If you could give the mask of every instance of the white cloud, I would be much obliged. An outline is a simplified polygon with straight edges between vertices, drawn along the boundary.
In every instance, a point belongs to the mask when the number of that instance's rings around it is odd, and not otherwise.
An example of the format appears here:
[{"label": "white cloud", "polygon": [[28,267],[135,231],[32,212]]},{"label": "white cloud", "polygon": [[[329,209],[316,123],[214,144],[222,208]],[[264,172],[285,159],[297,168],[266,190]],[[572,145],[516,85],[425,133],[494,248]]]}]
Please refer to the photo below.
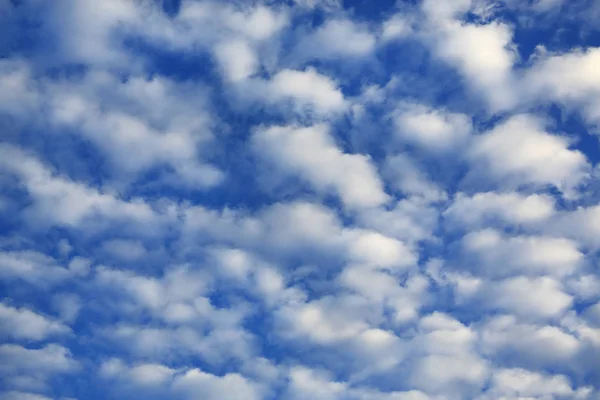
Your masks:
[{"label": "white cloud", "polygon": [[581,107],[589,121],[596,124],[600,123],[600,114],[597,110],[600,103],[600,73],[597,66],[600,61],[600,48],[593,47],[586,50],[575,50],[562,54],[545,54],[543,50],[532,66],[526,73],[524,77],[524,85],[529,90],[535,101],[557,100],[569,107]]},{"label": "white cloud", "polygon": [[597,303],[589,307],[585,312],[586,315],[593,324],[599,327],[600,327],[600,302]]},{"label": "white cloud", "polygon": [[281,101],[291,99],[300,111],[306,109],[318,115],[326,115],[338,113],[342,111],[346,108],[346,102],[342,93],[334,81],[318,72],[313,68],[308,68],[304,71],[283,69],[276,73],[267,84],[267,100],[276,104]]},{"label": "white cloud", "polygon": [[525,195],[514,192],[505,193],[491,192],[484,192],[469,196],[463,193],[457,193],[453,202],[442,214],[448,223],[465,228],[478,228],[490,223],[498,223],[512,225],[529,225],[546,221],[556,213],[554,200],[551,196],[537,194]]},{"label": "white cloud", "polygon": [[359,265],[352,265],[345,268],[339,276],[339,283],[343,286],[356,292],[368,299],[375,306],[389,308],[391,322],[398,325],[405,325],[418,317],[420,309],[427,299],[429,287],[428,281],[420,275],[411,276],[403,282],[393,272],[381,271]]},{"label": "white cloud", "polygon": [[589,166],[585,157],[581,152],[569,149],[569,140],[563,137],[547,133],[544,129],[542,121],[528,115],[518,115],[508,119],[491,130],[476,138],[470,151],[473,169],[503,185],[510,187],[531,184],[538,186],[553,185],[567,194],[588,175]]},{"label": "white cloud", "polygon": [[288,389],[288,393],[286,397],[291,400],[300,400],[308,398],[318,400],[335,400],[341,398],[348,389],[347,385],[343,383],[333,381],[326,373],[309,369],[301,366],[295,366],[290,369],[289,375],[290,383]]},{"label": "white cloud", "polygon": [[223,376],[216,376],[202,371],[198,369],[192,369],[175,379],[173,383],[173,388],[174,392],[183,394],[186,398],[193,399],[200,398],[208,400],[218,400],[226,398],[233,400],[258,400],[262,398],[262,390],[258,385],[239,374],[235,373],[227,374]]},{"label": "white cloud", "polygon": [[72,272],[67,268],[61,266],[52,258],[39,252],[25,250],[21,251],[8,251],[0,252],[0,276],[5,280],[21,280],[40,287],[49,287],[70,278]]},{"label": "white cloud", "polygon": [[165,384],[174,376],[177,371],[160,364],[140,364],[130,367],[126,366],[120,359],[112,359],[100,364],[99,373],[104,379],[113,379],[133,384],[133,385],[142,387],[149,386],[161,386]]},{"label": "white cloud", "polygon": [[141,200],[123,201],[113,196],[54,174],[35,158],[17,148],[3,144],[0,148],[0,168],[16,175],[20,178],[34,200],[32,205],[26,210],[24,215],[28,218],[28,222],[34,226],[43,226],[48,223],[53,224],[77,226],[99,216],[114,220],[127,220],[142,223],[156,224],[160,218],[148,205]]},{"label": "white cloud", "polygon": [[[92,0],[61,0],[55,7],[51,7],[47,19],[47,25],[51,32],[57,36],[59,45],[58,57],[67,61],[88,63],[100,66],[122,66],[129,62],[130,58],[123,49],[115,36],[116,31],[120,25],[132,26],[140,22],[140,10],[135,3],[116,1],[107,2],[99,5]],[[68,25],[69,29],[64,28]]]},{"label": "white cloud", "polygon": [[316,342],[324,344],[333,343],[353,338],[369,328],[369,324],[363,319],[368,311],[369,306],[362,298],[350,296],[329,296],[309,303],[301,304],[290,304],[278,310],[276,314],[284,326],[283,335],[291,338],[298,337],[307,337]]},{"label": "white cloud", "polygon": [[[163,77],[145,78],[133,77],[123,83],[120,78],[101,72],[92,72],[79,81],[53,83],[48,85],[53,95],[48,98],[49,120],[56,130],[70,128],[95,144],[111,164],[113,171],[118,177],[133,180],[141,173],[155,167],[170,167],[178,174],[170,180],[172,186],[184,185],[196,188],[205,188],[217,185],[224,177],[223,173],[211,165],[201,162],[198,158],[200,148],[212,140],[211,119],[199,106],[205,102],[194,85],[180,84]],[[115,86],[116,90],[106,93],[105,86]]]},{"label": "white cloud", "polygon": [[219,247],[209,250],[209,256],[212,262],[214,260],[216,274],[227,281],[227,284],[235,283],[240,288],[253,295],[255,295],[269,307],[273,307],[292,298],[298,297],[299,293],[293,288],[286,288],[286,279],[283,273],[277,269],[277,267],[266,262],[255,255],[243,250],[234,248]]},{"label": "white cloud", "polygon": [[412,344],[413,351],[421,354],[411,371],[410,381],[417,388],[429,393],[449,394],[453,398],[461,394],[477,392],[483,385],[489,373],[488,363],[477,355],[475,348],[477,336],[471,329],[449,316],[439,313],[435,313],[421,319],[419,323],[420,333],[413,339]]},{"label": "white cloud", "polygon": [[429,39],[437,56],[442,60],[457,68],[464,77],[465,83],[481,94],[487,102],[490,108],[495,111],[509,108],[513,106],[516,100],[516,96],[512,69],[517,57],[515,52],[511,49],[513,32],[508,25],[496,21],[485,24],[470,24],[459,21],[459,17],[468,11],[472,5],[472,0],[462,0],[455,2],[449,2],[441,6],[436,0],[427,0],[422,3],[422,8],[428,20]]},{"label": "white cloud", "polygon": [[186,246],[194,246],[200,237],[203,240],[216,240],[223,244],[232,244],[243,249],[248,248],[256,250],[271,257],[292,257],[298,260],[313,256],[320,257],[344,254],[349,238],[349,231],[343,228],[334,210],[323,205],[301,201],[295,201],[287,203],[276,203],[253,214],[246,213],[226,208],[222,210],[209,210],[203,207],[192,207],[185,210],[185,224],[183,229]]},{"label": "white cloud", "polygon": [[545,375],[540,373],[518,368],[511,369],[502,369],[495,371],[492,377],[492,386],[481,399],[506,398],[561,398],[582,399],[589,398],[592,388],[582,388],[576,391],[572,388],[568,378],[563,375]]},{"label": "white cloud", "polygon": [[[254,337],[239,326],[241,312],[233,309],[213,310],[208,302],[198,299],[197,308],[191,314],[185,311],[185,318],[169,318],[177,304],[168,307],[165,315],[169,324],[166,328],[159,325],[149,325],[121,324],[113,326],[108,326],[98,331],[97,336],[131,357],[164,360],[173,354],[187,355],[197,357],[209,365],[220,367],[233,363],[245,362],[251,359],[255,352],[253,345]],[[204,311],[206,315],[199,314]]]},{"label": "white cloud", "polygon": [[39,341],[51,336],[68,334],[71,330],[60,322],[36,313],[26,308],[15,308],[0,302],[0,335],[10,339]]},{"label": "white cloud", "polygon": [[143,257],[147,254],[147,250],[143,243],[139,240],[117,239],[114,239],[103,242],[102,246],[103,250],[115,258],[126,261],[134,261]]},{"label": "white cloud", "polygon": [[570,308],[573,300],[571,296],[565,293],[560,282],[554,279],[547,277],[531,278],[521,277],[517,277],[495,283],[486,288],[487,293],[485,296],[490,306],[497,309],[511,312],[524,318],[529,318],[540,319],[558,317]]},{"label": "white cloud", "polygon": [[559,327],[552,325],[536,325],[519,322],[516,317],[504,315],[492,318],[480,328],[481,342],[481,350],[484,355],[492,356],[512,360],[514,365],[524,368],[536,369],[541,368],[560,367],[567,370],[582,347],[576,337],[570,334]]},{"label": "white cloud", "polygon": [[551,232],[577,240],[592,248],[597,248],[600,244],[600,206],[593,205],[588,207],[579,207],[576,209],[562,212],[552,221],[545,227]]},{"label": "white cloud", "polygon": [[254,51],[247,42],[240,40],[233,40],[227,42],[218,44],[215,49],[215,53],[217,60],[220,64],[224,74],[227,79],[233,83],[246,79],[256,73],[258,66],[258,61]]},{"label": "white cloud", "polygon": [[173,369],[157,364],[144,364],[133,367],[129,372],[129,377],[135,384],[142,385],[159,385],[171,378],[175,371]]},{"label": "white cloud", "polygon": [[418,198],[427,203],[444,201],[447,197],[445,191],[429,178],[424,170],[411,158],[407,154],[404,153],[392,156],[387,159],[384,171],[384,175],[390,183],[393,186],[412,199]]},{"label": "white cloud", "polygon": [[395,40],[408,37],[414,33],[413,30],[412,21],[400,14],[398,14],[393,16],[384,22],[382,26],[381,34],[381,38],[385,41]]},{"label": "white cloud", "polygon": [[[60,40],[59,55],[67,61],[82,62],[104,67],[139,68],[140,63],[132,52],[128,52],[123,42],[128,37],[144,38],[157,45],[181,51],[191,52],[209,48],[217,42],[230,39],[235,36],[258,42],[268,41],[287,24],[288,20],[285,10],[280,11],[261,5],[250,7],[243,7],[211,1],[195,2],[182,2],[179,12],[171,19],[163,13],[160,5],[150,2],[131,3],[119,1],[103,4],[99,8],[93,1],[87,0],[79,1],[63,0],[53,8],[48,18],[50,27]],[[71,27],[68,31],[63,25]]]},{"label": "white cloud", "polygon": [[381,268],[393,270],[396,268],[402,268],[413,265],[417,262],[417,256],[403,243],[399,241],[385,236],[376,232],[372,232],[366,231],[359,234],[350,246],[350,259],[355,262],[366,265]]},{"label": "white cloud", "polygon": [[278,166],[286,171],[299,175],[314,185],[320,191],[335,191],[347,207],[368,207],[377,206],[387,202],[389,196],[384,192],[381,180],[375,168],[368,157],[360,154],[350,154],[342,152],[336,145],[329,134],[329,128],[325,125],[317,125],[310,127],[280,126],[262,128],[256,131],[252,140],[256,152],[269,158]]},{"label": "white cloud", "polygon": [[403,241],[408,244],[412,244],[420,241],[435,240],[433,233],[438,224],[439,211],[437,207],[428,204],[421,201],[415,196],[397,202],[394,208],[389,209],[377,208],[367,209],[361,212],[357,216],[357,221],[366,227],[386,235]]},{"label": "white cloud", "polygon": [[230,14],[224,21],[229,28],[255,40],[265,40],[271,37],[283,28],[287,23],[287,15],[283,12],[276,12],[271,8],[260,4],[253,8],[237,11],[233,11],[226,8],[218,8]]},{"label": "white cloud", "polygon": [[494,230],[489,229],[481,231],[468,233],[462,240],[462,247],[467,258],[466,262],[474,266],[469,268],[474,270],[479,274],[484,276],[499,277],[522,275],[537,276],[541,274],[545,274],[562,277],[572,274],[581,266],[584,260],[584,255],[578,249],[577,243],[566,239],[540,236],[528,236],[506,237]]},{"label": "white cloud", "polygon": [[200,398],[209,400],[227,398],[243,400],[263,399],[263,388],[258,384],[237,373],[231,373],[219,376],[208,373],[198,369],[174,369],[161,364],[140,364],[128,365],[120,359],[111,359],[103,362],[99,369],[99,375],[113,386],[120,387],[128,393],[139,392],[151,394],[161,394],[165,396],[192,400]]},{"label": "white cloud", "polygon": [[332,378],[327,370],[312,369],[305,366],[295,365],[289,369],[289,383],[286,391],[284,397],[287,400],[313,399],[318,400],[339,400],[343,399],[360,400],[442,400],[442,397],[431,397],[422,392],[416,390],[387,392],[378,391],[376,389],[356,387],[349,382],[340,382]]},{"label": "white cloud", "polygon": [[411,104],[406,104],[399,107],[394,114],[394,120],[396,127],[396,135],[403,140],[427,151],[442,151],[455,150],[466,143],[472,129],[470,120],[465,114],[453,113],[442,110],[434,109],[423,105]]},{"label": "white cloud", "polygon": [[68,256],[72,251],[73,249],[68,240],[63,238],[57,243],[57,249],[60,255],[64,257]]},{"label": "white cloud", "polygon": [[316,59],[328,60],[342,58],[358,59],[367,56],[375,49],[376,43],[376,36],[364,26],[347,19],[331,19],[326,21],[314,31],[307,34],[300,38],[296,48],[293,50],[292,57],[296,57],[301,61]]},{"label": "white cloud", "polygon": [[50,344],[38,349],[31,349],[12,344],[5,344],[0,346],[0,359],[4,360],[0,368],[0,374],[4,383],[4,388],[12,388],[37,391],[45,389],[47,380],[56,375],[71,373],[76,371],[79,367],[79,363],[73,359],[68,349],[55,344]]},{"label": "white cloud", "polygon": [[15,391],[10,391],[8,392],[4,392],[0,393],[0,399],[5,400],[51,400],[51,398],[41,395],[32,393],[28,393]]},{"label": "white cloud", "polygon": [[[482,387],[485,381],[488,372],[486,363],[482,360],[475,357],[464,356],[458,357],[454,356],[436,355],[429,355],[418,362],[412,374],[411,383],[416,387],[428,392],[436,393],[459,392],[467,391],[472,393]],[[466,385],[467,389],[462,388]]]},{"label": "white cloud", "polygon": [[421,334],[413,340],[413,344],[426,353],[439,353],[449,355],[471,352],[477,338],[476,332],[464,325],[459,321],[446,314],[435,312],[432,314],[422,317],[418,324]]},{"label": "white cloud", "polygon": [[327,10],[335,10],[341,7],[340,0],[294,0],[295,4],[301,7],[305,7],[309,9],[320,8]]},{"label": "white cloud", "polygon": [[[143,276],[124,271],[110,269],[103,267],[98,268],[96,274],[96,283],[102,287],[110,288],[126,294],[134,300],[135,306],[151,310],[164,319],[171,322],[186,322],[201,317],[205,308],[212,310],[212,306],[206,304],[207,299],[202,296],[208,292],[210,280],[206,273],[192,270],[186,266],[174,266],[166,271],[162,277]],[[176,312],[178,310],[189,310],[189,314]],[[178,316],[187,318],[178,318]]]},{"label": "white cloud", "polygon": [[[150,1],[35,0],[0,6],[0,36],[16,37],[15,57],[0,61],[0,124],[8,132],[0,150],[1,219],[0,278],[7,290],[0,306],[0,337],[15,343],[0,345],[0,398],[41,400],[99,389],[109,397],[208,399],[424,400],[594,398],[600,377],[596,367],[600,354],[600,288],[595,259],[600,237],[600,215],[590,161],[568,136],[552,133],[551,121],[520,112],[543,112],[552,101],[571,112],[580,109],[590,127],[600,120],[600,80],[597,48],[553,54],[541,49],[523,66],[515,49],[532,16],[540,16],[562,0],[539,0],[528,5],[484,0],[424,1],[418,4],[370,7],[368,19],[360,11],[366,3],[346,10],[338,0],[298,0],[290,2]],[[456,69],[463,82],[440,88],[447,67]],[[0,53],[13,50],[12,41],[0,38]],[[212,82],[213,64],[222,73],[222,82]],[[515,19],[505,23],[505,5],[515,11]]]},{"label": "white cloud", "polygon": [[585,51],[578,50],[568,53],[555,55],[551,54],[536,61],[528,72],[528,79],[533,88],[541,91],[543,95],[549,95],[559,99],[572,100],[576,100],[583,97],[600,93],[600,73],[597,68],[597,65],[600,60],[600,48],[596,48],[592,47]]},{"label": "white cloud", "polygon": [[53,308],[57,311],[59,315],[61,320],[67,323],[71,323],[76,320],[82,307],[82,300],[78,295],[70,293],[65,294],[57,294],[53,296],[52,302]]},{"label": "white cloud", "polygon": [[41,100],[39,90],[36,84],[32,81],[30,67],[27,61],[11,59],[2,59],[0,62],[0,111],[23,117],[28,113],[37,108],[38,104]]}]

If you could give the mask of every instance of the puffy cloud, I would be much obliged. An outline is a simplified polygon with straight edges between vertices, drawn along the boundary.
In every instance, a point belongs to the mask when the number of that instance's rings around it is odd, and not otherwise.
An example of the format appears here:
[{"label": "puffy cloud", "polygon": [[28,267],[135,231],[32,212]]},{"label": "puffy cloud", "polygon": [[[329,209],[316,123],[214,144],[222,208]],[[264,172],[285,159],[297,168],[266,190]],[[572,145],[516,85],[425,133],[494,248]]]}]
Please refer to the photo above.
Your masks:
[{"label": "puffy cloud", "polygon": [[79,367],[79,363],[73,359],[68,349],[56,344],[50,344],[38,349],[31,349],[12,344],[5,344],[0,346],[0,357],[3,361],[0,370],[4,384],[4,388],[10,388],[26,390],[38,391],[46,389],[47,381],[54,376],[63,374],[74,373]]},{"label": "puffy cloud", "polygon": [[253,144],[256,152],[269,158],[278,166],[286,171],[298,174],[311,183],[319,190],[334,190],[348,207],[369,207],[381,205],[387,201],[388,197],[383,188],[381,180],[369,158],[360,154],[350,154],[342,152],[336,145],[329,133],[327,125],[316,125],[311,127],[279,126],[261,128],[253,135]]},{"label": "puffy cloud", "polygon": [[[206,112],[201,112],[198,107],[203,100],[193,85],[180,84],[163,77],[148,79],[133,77],[124,82],[114,76],[101,72],[87,74],[83,79],[73,82],[60,82],[49,85],[48,89],[54,94],[49,96],[50,120],[54,127],[59,130],[70,129],[77,132],[96,145],[110,162],[116,175],[120,175],[133,180],[141,173],[157,167],[169,167],[176,171],[176,177],[170,180],[171,185],[203,188],[215,186],[224,178],[223,173],[213,166],[198,160],[198,149],[209,142],[213,136],[210,132],[211,121]],[[103,88],[114,85],[118,89],[107,94]]]},{"label": "puffy cloud", "polygon": [[424,202],[440,202],[445,200],[447,196],[443,188],[431,180],[427,173],[411,158],[407,154],[403,153],[389,157],[386,161],[386,167],[383,173],[390,182],[391,180],[391,185],[412,199],[418,198]]},{"label": "puffy cloud", "polygon": [[36,286],[42,287],[50,287],[70,278],[76,271],[72,268],[66,268],[62,266],[53,258],[41,253],[29,250],[21,251],[8,251],[0,252],[0,276],[4,280],[8,281],[15,280],[22,280]]},{"label": "puffy cloud", "polygon": [[558,317],[567,310],[572,304],[573,298],[564,292],[561,283],[554,279],[548,277],[528,278],[520,276],[521,277],[511,278],[491,285],[486,289],[489,291],[486,296],[489,306],[501,310],[508,311],[525,318],[538,318],[542,319],[547,318]]},{"label": "puffy cloud", "polygon": [[303,366],[297,365],[290,368],[289,373],[289,383],[284,398],[292,400],[308,398],[322,400],[335,400],[340,399],[363,400],[371,399],[378,400],[429,400],[435,398],[429,396],[422,392],[415,390],[406,391],[384,392],[368,388],[355,388],[348,382],[340,382],[335,380],[325,371],[310,368]]},{"label": "puffy cloud", "polygon": [[[94,1],[84,1],[62,0],[47,11],[43,8],[36,10],[46,14],[49,33],[56,36],[59,47],[58,56],[66,61],[81,62],[103,66],[120,66],[126,64],[130,59],[124,50],[115,39],[114,35],[119,25],[133,25],[140,21],[140,9],[133,3],[118,1],[104,4],[95,8]],[[64,20],[71,26],[72,30],[64,30]]]},{"label": "puffy cloud", "polygon": [[485,192],[470,196],[463,193],[457,193],[452,204],[443,212],[444,218],[451,224],[466,228],[476,228],[492,223],[497,223],[509,225],[529,225],[546,221],[555,215],[555,203],[553,198],[549,196],[536,194],[526,195],[514,192],[505,193]]},{"label": "puffy cloud", "polygon": [[172,378],[177,371],[160,364],[142,364],[131,367],[126,366],[121,360],[116,359],[112,359],[103,363],[100,367],[99,373],[103,378],[110,379],[115,379],[127,382],[137,386],[159,386],[163,385]]},{"label": "puffy cloud", "polygon": [[[218,8],[219,11],[226,15],[225,23],[229,28],[255,40],[265,40],[271,37],[284,27],[287,23],[287,17],[285,12],[277,11],[264,5],[259,4],[253,8],[238,10],[233,10],[229,8]],[[194,7],[191,3],[188,7]]]},{"label": "puffy cloud", "polygon": [[512,107],[516,101],[515,85],[512,73],[513,66],[517,58],[515,52],[511,49],[513,32],[509,26],[503,23],[495,21],[486,24],[464,23],[458,19],[471,9],[473,1],[469,0],[462,0],[441,6],[435,0],[427,0],[422,3],[422,9],[427,18],[430,32],[429,39],[436,55],[441,59],[457,69],[463,76],[466,84],[481,94],[492,110],[500,110]]},{"label": "puffy cloud", "polygon": [[387,237],[376,232],[366,232],[357,236],[357,237],[350,246],[350,257],[353,261],[375,267],[391,269],[406,267],[416,263],[417,259],[410,249],[401,242],[397,240]]},{"label": "puffy cloud", "polygon": [[[196,309],[190,313],[184,308],[184,318],[170,318],[171,326],[162,327],[158,324],[142,324],[138,325],[123,323],[97,330],[97,337],[119,351],[133,358],[166,360],[171,354],[199,357],[206,364],[217,367],[222,367],[230,363],[238,364],[251,359],[255,351],[253,344],[254,337],[239,326],[239,312],[224,310],[218,311],[208,310],[209,316],[198,316]],[[167,317],[180,310],[173,310],[176,306],[168,310]],[[200,307],[209,308],[199,302]],[[197,321],[192,319],[198,317]]]},{"label": "puffy cloud", "polygon": [[176,323],[189,321],[200,316],[203,309],[213,310],[202,295],[208,292],[209,279],[206,274],[191,270],[187,267],[182,266],[176,268],[168,269],[162,277],[141,276],[123,271],[104,268],[98,268],[95,279],[99,286],[114,289],[118,288],[121,293],[127,293],[135,303],[135,306],[145,308],[155,312],[167,321]]},{"label": "puffy cloud", "polygon": [[82,307],[82,303],[81,299],[78,295],[74,294],[64,293],[60,293],[55,295],[52,301],[53,309],[55,309],[59,315],[62,320],[68,323],[74,322],[77,318]]},{"label": "puffy cloud", "polygon": [[258,62],[255,53],[248,43],[241,40],[234,40],[217,45],[215,49],[215,55],[223,70],[224,74],[230,81],[235,82],[246,79],[255,73],[258,66]]},{"label": "puffy cloud", "polygon": [[410,322],[418,317],[419,311],[427,299],[429,286],[425,278],[416,274],[405,279],[392,272],[374,270],[366,267],[353,265],[344,269],[340,275],[339,280],[341,285],[358,293],[381,307],[388,307],[392,323],[402,325]]},{"label": "puffy cloud", "polygon": [[[597,158],[587,136],[599,120],[597,50],[579,27],[582,9],[592,18],[596,7],[563,3],[558,19],[559,0],[529,2],[464,0],[410,4],[348,4],[335,0],[298,0],[282,4],[215,0],[150,1],[32,0],[0,3],[0,126],[4,134],[0,150],[0,277],[4,297],[0,306],[0,337],[12,343],[0,344],[0,398],[74,400],[63,396],[124,398],[231,399],[457,400],[594,398],[600,388],[596,362],[600,357],[600,281],[595,267],[600,224],[592,166]],[[539,47],[527,61],[522,60],[539,41],[554,50]],[[581,111],[588,128],[571,122]],[[542,25],[527,25],[543,17]]]},{"label": "puffy cloud", "polygon": [[327,115],[331,113],[338,113],[342,111],[346,108],[346,102],[341,91],[334,82],[326,76],[319,73],[313,68],[308,68],[304,71],[285,69],[281,70],[275,74],[267,84],[267,100],[274,103],[291,99],[301,111],[306,108],[318,115]]},{"label": "puffy cloud", "polygon": [[0,94],[0,111],[14,115],[21,116],[36,109],[41,100],[37,85],[32,81],[31,76],[30,66],[25,60],[6,59],[0,60],[0,90],[2,94]]},{"label": "puffy cloud", "polygon": [[405,141],[427,151],[441,151],[454,150],[466,142],[472,129],[470,120],[465,114],[452,113],[442,110],[432,109],[422,105],[410,104],[399,106],[394,115],[394,119],[396,127],[396,135]]},{"label": "puffy cloud", "polygon": [[518,368],[512,369],[501,369],[495,372],[492,378],[492,386],[482,398],[532,398],[564,398],[583,399],[588,398],[592,391],[590,387],[576,390],[572,388],[568,378],[563,375],[552,375],[548,376],[539,373]]},{"label": "puffy cloud", "polygon": [[227,374],[221,377],[206,373],[198,369],[192,369],[176,379],[173,383],[173,390],[177,393],[181,393],[185,396],[191,399],[199,397],[209,400],[216,400],[221,399],[225,396],[233,400],[258,400],[262,398],[262,391],[260,387],[239,374],[235,373]]},{"label": "puffy cloud", "polygon": [[570,53],[560,54],[551,54],[536,61],[536,62],[528,72],[528,79],[533,88],[542,92],[541,95],[552,96],[559,99],[574,100],[600,92],[600,74],[595,66],[600,60],[600,49],[596,48],[591,48],[586,51],[574,51]]},{"label": "puffy cloud", "polygon": [[346,384],[333,381],[328,377],[326,373],[309,369],[301,366],[296,366],[291,368],[289,373],[290,381],[287,398],[300,400],[301,399],[309,398],[317,400],[333,400],[341,398],[344,395],[348,388]]},{"label": "puffy cloud", "polygon": [[5,400],[50,400],[50,398],[45,396],[32,393],[28,393],[15,391],[6,392],[0,393],[0,399]]},{"label": "puffy cloud", "polygon": [[496,231],[490,229],[482,231],[469,233],[462,240],[463,249],[468,260],[472,260],[473,269],[480,275],[495,277],[513,276],[518,274],[535,276],[545,274],[561,277],[569,275],[576,271],[583,264],[584,256],[579,250],[576,243],[566,239],[547,237],[526,236],[510,237],[504,237]]},{"label": "puffy cloud", "polygon": [[347,19],[334,19],[325,21],[318,29],[300,38],[298,45],[294,50],[293,56],[297,57],[300,61],[316,59],[327,60],[334,60],[340,58],[344,58],[357,59],[368,55],[375,49],[376,43],[376,36],[364,26]]},{"label": "puffy cloud", "polygon": [[600,61],[600,48],[590,48],[586,50],[574,50],[563,54],[541,53],[532,66],[526,73],[524,79],[525,86],[531,93],[535,100],[544,101],[551,99],[558,101],[569,107],[581,107],[590,122],[596,124],[600,123],[600,114],[597,110],[600,103],[600,75],[597,66]]},{"label": "puffy cloud", "polygon": [[15,308],[6,304],[0,303],[0,335],[11,339],[22,340],[34,340],[36,341],[43,340],[50,336],[65,334],[70,333],[70,329],[60,322],[56,321],[25,308]]},{"label": "puffy cloud", "polygon": [[420,241],[435,240],[434,231],[438,225],[439,211],[437,207],[428,204],[413,197],[399,201],[392,209],[375,208],[363,210],[357,217],[357,221],[366,227],[409,244]]},{"label": "puffy cloud", "polygon": [[237,373],[231,373],[219,376],[208,373],[198,369],[173,369],[161,364],[145,364],[129,365],[118,359],[112,359],[104,362],[100,367],[99,372],[101,377],[121,387],[126,392],[140,392],[150,395],[159,393],[165,396],[173,396],[184,399],[194,399],[200,396],[204,399],[219,399],[225,396],[232,399],[249,400],[263,398],[263,387]]},{"label": "puffy cloud", "polygon": [[349,296],[343,297],[335,297],[329,296],[309,303],[301,304],[290,304],[278,310],[278,316],[284,325],[284,335],[292,337],[300,336],[306,336],[318,343],[329,343],[341,341],[355,337],[369,328],[369,324],[363,319],[368,311],[369,305],[362,298]]},{"label": "puffy cloud", "polygon": [[100,216],[117,221],[122,220],[140,223],[157,223],[160,218],[146,203],[139,199],[128,202],[121,200],[110,194],[103,193],[95,189],[70,180],[65,177],[55,176],[52,171],[35,158],[19,149],[9,145],[1,145],[0,150],[0,168],[16,175],[20,178],[34,201],[26,213],[29,223],[35,226],[50,224],[77,226]]},{"label": "puffy cloud", "polygon": [[384,22],[382,26],[381,34],[381,38],[385,41],[395,40],[405,38],[410,36],[413,32],[413,28],[410,20],[402,15],[400,14],[396,14],[389,19]]},{"label": "puffy cloud", "polygon": [[514,316],[503,315],[493,318],[483,325],[480,330],[481,340],[481,347],[483,354],[492,355],[496,357],[511,361],[512,365],[531,369],[559,367],[563,370],[569,370],[569,363],[573,361],[581,349],[581,345],[577,338],[560,327],[552,325],[536,325],[519,322]]},{"label": "puffy cloud", "polygon": [[489,373],[488,363],[477,355],[475,348],[476,333],[451,317],[437,312],[420,320],[419,325],[421,334],[413,338],[413,347],[423,355],[416,360],[410,376],[411,383],[417,388],[430,393],[449,394],[454,397],[458,394],[475,393],[482,387]]},{"label": "puffy cloud", "polygon": [[319,256],[341,254],[348,242],[349,231],[344,229],[335,211],[323,205],[299,201],[285,203],[276,203],[256,213],[252,214],[226,208],[222,210],[210,210],[203,207],[192,207],[184,210],[185,220],[183,230],[186,240],[183,245],[187,247],[196,244],[199,237],[206,241],[216,240],[223,244],[234,245],[241,248],[249,248],[259,250],[271,256],[303,258],[314,254]]},{"label": "puffy cloud", "polygon": [[600,206],[593,205],[589,207],[579,207],[574,210],[565,211],[561,213],[552,221],[548,224],[547,228],[552,232],[556,232],[556,234],[572,238],[583,243],[592,248],[597,248],[599,244],[598,239],[600,232]]},{"label": "puffy cloud", "polygon": [[[287,24],[286,12],[277,12],[273,9],[262,5],[251,7],[242,7],[210,1],[194,2],[182,2],[177,14],[169,18],[158,4],[146,1],[135,3],[129,3],[120,1],[96,7],[93,1],[83,1],[61,0],[57,5],[51,8],[48,17],[51,32],[58,37],[60,56],[68,61],[82,62],[100,66],[124,68],[135,60],[134,54],[128,51],[124,44],[125,40],[132,37],[145,39],[155,44],[180,51],[197,51],[199,47],[206,49],[216,42],[235,37],[243,37],[256,42],[268,40]],[[60,24],[66,20],[74,29],[69,32]]]},{"label": "puffy cloud", "polygon": [[546,133],[540,120],[528,115],[518,115],[508,119],[495,127],[490,131],[476,138],[470,151],[470,156],[474,168],[479,169],[480,173],[495,180],[503,186],[516,187],[523,185],[534,185],[538,186],[553,185],[567,194],[588,175],[589,165],[585,157],[581,152],[569,149],[569,141],[563,137]]},{"label": "puffy cloud", "polygon": [[117,239],[113,239],[104,242],[102,245],[103,250],[112,256],[120,260],[129,261],[134,261],[146,256],[147,250],[143,243],[139,240]]}]

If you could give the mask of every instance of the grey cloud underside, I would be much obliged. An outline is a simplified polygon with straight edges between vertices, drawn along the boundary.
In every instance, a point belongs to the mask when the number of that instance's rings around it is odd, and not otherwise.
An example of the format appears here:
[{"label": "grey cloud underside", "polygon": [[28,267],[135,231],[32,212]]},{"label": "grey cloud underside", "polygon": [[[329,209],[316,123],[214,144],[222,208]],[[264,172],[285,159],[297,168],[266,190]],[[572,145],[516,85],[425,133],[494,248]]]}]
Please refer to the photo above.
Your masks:
[{"label": "grey cloud underside", "polygon": [[[600,395],[600,285],[597,257],[600,241],[596,148],[581,144],[583,135],[597,147],[600,98],[600,48],[579,46],[560,50],[538,46],[526,61],[518,51],[517,24],[549,20],[567,8],[586,30],[594,23],[580,9],[560,0],[527,2],[474,0],[432,1],[394,7],[374,21],[334,0],[228,2],[183,0],[169,13],[154,1],[35,0],[0,3],[0,34],[44,39],[21,51],[0,40],[0,225],[0,400],[125,398],[211,400],[307,399],[324,400],[598,399]],[[386,53],[407,49],[431,64],[418,79],[408,66],[385,64]],[[156,60],[168,56],[198,68],[170,73]],[[548,111],[552,107],[577,118],[579,133]],[[451,95],[444,96],[441,74],[452,74]],[[504,19],[503,12],[517,15],[516,23]],[[323,23],[308,23],[320,14]],[[600,10],[589,4],[590,15]]]}]

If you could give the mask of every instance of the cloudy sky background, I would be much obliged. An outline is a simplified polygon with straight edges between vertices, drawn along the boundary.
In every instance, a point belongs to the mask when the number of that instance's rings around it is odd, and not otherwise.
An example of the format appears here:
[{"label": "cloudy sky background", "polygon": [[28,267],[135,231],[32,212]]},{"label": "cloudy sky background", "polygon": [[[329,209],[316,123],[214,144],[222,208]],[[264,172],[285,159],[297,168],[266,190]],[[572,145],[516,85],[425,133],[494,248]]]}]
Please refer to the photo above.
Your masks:
[{"label": "cloudy sky background", "polygon": [[199,0],[0,0],[0,400],[180,399],[185,400],[433,400],[600,399],[600,167],[600,32],[600,3],[590,0],[424,0],[420,1],[366,0],[223,1]]}]

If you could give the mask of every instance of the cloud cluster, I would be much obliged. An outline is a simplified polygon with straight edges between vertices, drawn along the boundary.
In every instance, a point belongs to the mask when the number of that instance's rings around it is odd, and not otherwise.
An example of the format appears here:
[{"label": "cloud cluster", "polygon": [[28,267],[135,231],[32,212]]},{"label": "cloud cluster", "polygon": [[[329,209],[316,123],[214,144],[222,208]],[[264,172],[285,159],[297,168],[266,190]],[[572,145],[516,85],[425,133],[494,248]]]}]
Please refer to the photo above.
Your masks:
[{"label": "cloud cluster", "polygon": [[597,262],[600,232],[598,127],[600,123],[600,52],[589,29],[600,9],[590,2],[489,0],[371,2],[327,0],[266,1],[35,0],[0,3],[0,400],[148,399],[327,400],[597,399],[600,394],[600,280]]}]

